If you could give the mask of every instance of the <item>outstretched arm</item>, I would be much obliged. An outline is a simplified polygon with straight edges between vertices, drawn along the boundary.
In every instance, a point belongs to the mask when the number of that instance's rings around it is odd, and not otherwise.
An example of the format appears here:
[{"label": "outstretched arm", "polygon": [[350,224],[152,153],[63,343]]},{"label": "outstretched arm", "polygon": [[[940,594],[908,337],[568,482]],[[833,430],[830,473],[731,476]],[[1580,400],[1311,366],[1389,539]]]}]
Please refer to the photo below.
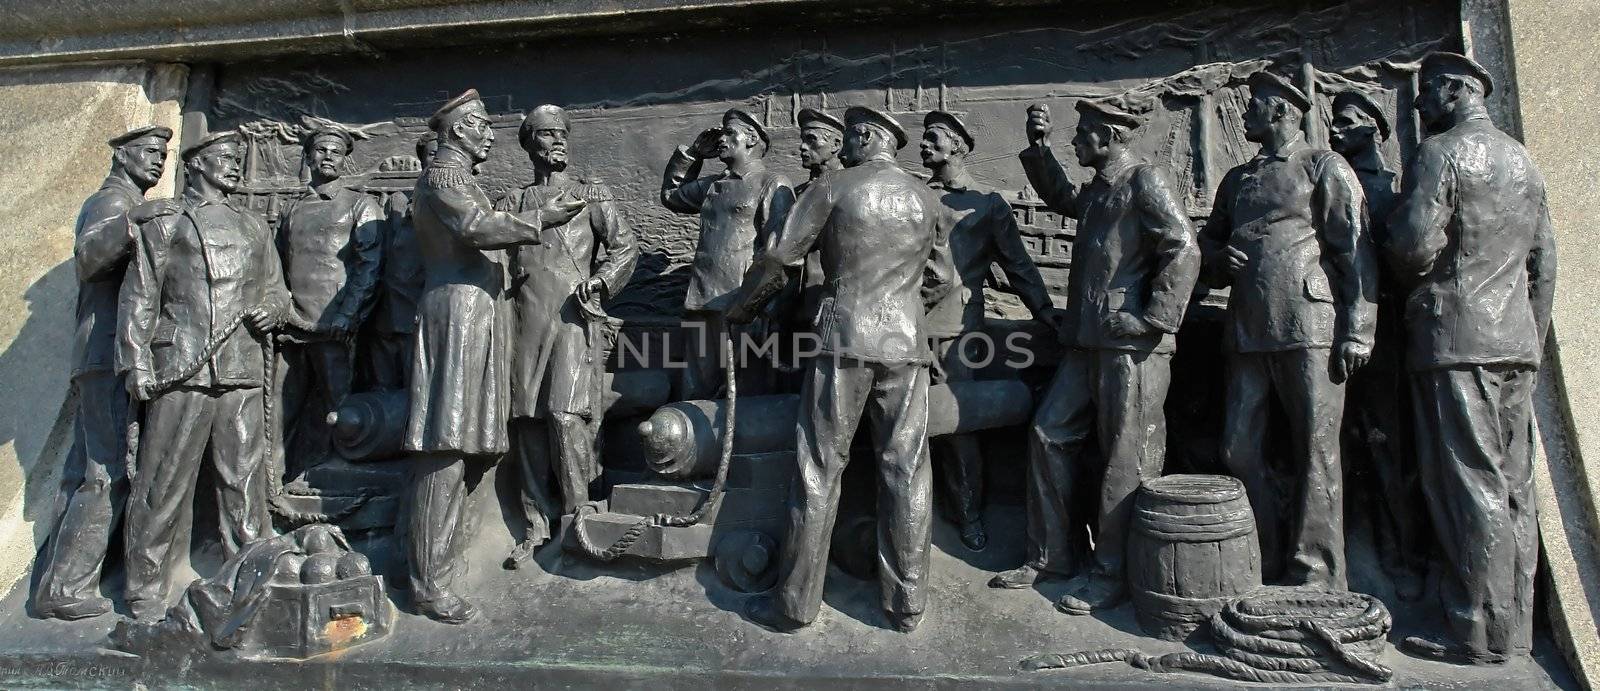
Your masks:
[{"label": "outstretched arm", "polygon": [[766,250],[759,255],[744,277],[736,302],[728,311],[728,318],[733,321],[749,321],[771,297],[781,290],[792,271],[796,272],[804,262],[807,254],[816,243],[831,216],[833,203],[831,187],[824,180],[818,182],[801,197],[788,212],[781,230],[772,239]]},{"label": "outstretched arm", "polygon": [[432,198],[424,200],[450,233],[469,246],[478,249],[503,249],[518,245],[540,243],[541,210],[533,210],[516,213],[492,210],[492,205],[483,192],[473,183],[468,185],[434,188]]},{"label": "outstretched arm", "polygon": [[1068,178],[1055,156],[1051,147],[1036,144],[1023,151],[1018,155],[1029,183],[1038,194],[1041,200],[1053,210],[1070,217],[1076,217],[1078,189]]},{"label": "outstretched arm", "polygon": [[1010,284],[1036,319],[1044,319],[1053,305],[1041,275],[1032,257],[1028,255],[1017,223],[1010,206],[1000,194],[990,194],[991,201],[989,226],[993,232],[998,261]]}]

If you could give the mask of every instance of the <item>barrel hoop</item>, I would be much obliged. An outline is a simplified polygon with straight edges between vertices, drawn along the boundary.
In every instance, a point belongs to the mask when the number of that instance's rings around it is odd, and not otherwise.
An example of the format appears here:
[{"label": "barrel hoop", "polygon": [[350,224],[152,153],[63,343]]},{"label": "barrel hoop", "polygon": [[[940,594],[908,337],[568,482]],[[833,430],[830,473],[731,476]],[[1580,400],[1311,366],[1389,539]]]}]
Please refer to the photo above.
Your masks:
[{"label": "barrel hoop", "polygon": [[1173,622],[1195,622],[1207,620],[1213,613],[1221,610],[1226,603],[1238,596],[1232,594],[1205,598],[1191,598],[1140,590],[1136,590],[1131,593],[1136,609],[1149,616]]},{"label": "barrel hoop", "polygon": [[1254,522],[1236,524],[1220,528],[1199,528],[1164,530],[1140,520],[1136,525],[1139,531],[1155,539],[1171,543],[1190,543],[1215,542],[1252,535],[1255,529]]},{"label": "barrel hoop", "polygon": [[1136,509],[1136,515],[1143,520],[1186,527],[1198,527],[1224,525],[1244,521],[1254,522],[1254,513],[1247,507],[1204,514],[1175,514],[1139,505]]}]

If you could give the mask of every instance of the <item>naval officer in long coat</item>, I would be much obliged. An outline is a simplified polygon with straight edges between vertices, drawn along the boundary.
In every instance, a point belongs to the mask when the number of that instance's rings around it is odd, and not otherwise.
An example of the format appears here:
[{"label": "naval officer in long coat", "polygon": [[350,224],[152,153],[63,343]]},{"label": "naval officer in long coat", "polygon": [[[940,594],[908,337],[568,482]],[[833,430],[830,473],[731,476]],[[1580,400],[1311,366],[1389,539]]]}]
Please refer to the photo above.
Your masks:
[{"label": "naval officer in long coat", "polygon": [[416,236],[425,271],[424,293],[420,303],[410,385],[410,415],[403,446],[414,454],[407,543],[411,592],[418,612],[453,625],[469,620],[476,612],[467,601],[449,589],[459,567],[469,459],[488,460],[509,450],[507,429],[510,385],[506,342],[509,319],[501,250],[541,242],[542,227],[563,225],[584,207],[584,201],[564,196],[553,197],[544,207],[519,214],[496,211],[475,180],[474,166],[486,160],[494,139],[491,121],[475,89],[446,102],[428,121],[440,141],[437,153],[418,179],[414,204]]},{"label": "naval officer in long coat", "polygon": [[[534,182],[508,196],[504,206],[516,213],[538,209],[550,199],[566,196],[584,199],[590,204],[568,223],[549,229],[543,244],[518,246],[511,254],[511,272],[516,324],[512,348],[511,390],[514,446],[519,467],[527,532],[506,562],[513,569],[550,537],[549,518],[557,513],[569,514],[589,499],[588,487],[601,473],[594,449],[600,422],[607,323],[601,302],[616,295],[630,279],[639,253],[632,232],[606,186],[567,173],[570,116],[557,105],[541,105],[529,112],[519,130],[519,142],[534,164]],[[551,493],[552,479],[560,494]]]}]

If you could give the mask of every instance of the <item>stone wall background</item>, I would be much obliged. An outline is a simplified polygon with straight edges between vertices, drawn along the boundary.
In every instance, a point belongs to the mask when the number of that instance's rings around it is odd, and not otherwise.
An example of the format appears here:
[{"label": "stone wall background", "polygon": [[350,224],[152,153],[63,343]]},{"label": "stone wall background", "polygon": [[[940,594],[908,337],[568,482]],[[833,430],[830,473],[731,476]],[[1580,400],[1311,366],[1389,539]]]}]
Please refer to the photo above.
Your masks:
[{"label": "stone wall background", "polygon": [[[1587,0],[1510,0],[1501,17],[1511,47],[1507,77],[1514,79],[1519,121],[1500,124],[1520,128],[1524,141],[1546,177],[1549,204],[1557,236],[1559,263],[1548,365],[1542,370],[1537,402],[1543,457],[1535,467],[1539,486],[1541,532],[1548,578],[1543,584],[1553,629],[1580,680],[1593,687],[1600,679],[1600,555],[1597,551],[1596,499],[1600,497],[1600,477],[1584,458],[1600,455],[1600,323],[1595,319],[1600,301],[1600,256],[1593,230],[1600,213],[1600,159],[1595,150],[1600,138],[1600,45],[1593,39],[1594,2]],[[1478,23],[1493,28],[1495,15],[1482,12]]]},{"label": "stone wall background", "polygon": [[[850,21],[804,26],[755,24],[742,31],[573,39],[354,55],[241,62],[219,66],[207,111],[212,129],[242,126],[264,134],[253,140],[246,188],[297,190],[301,172],[295,131],[316,120],[332,120],[358,130],[354,169],[368,172],[391,156],[410,156],[432,110],[467,87],[478,88],[496,122],[497,140],[479,179],[492,198],[528,183],[533,173],[516,135],[522,113],[542,103],[562,104],[574,118],[570,148],[574,171],[609,184],[641,240],[642,258],[631,283],[607,308],[625,320],[675,315],[681,304],[697,234],[698,217],[673,214],[659,203],[662,167],[675,146],[689,143],[733,106],[762,118],[773,141],[765,162],[797,183],[807,178],[798,162],[795,112],[809,106],[840,114],[850,105],[870,105],[895,114],[913,140],[898,156],[905,170],[923,172],[916,143],[925,111],[944,108],[963,116],[979,141],[968,166],[980,184],[1015,194],[1027,184],[1016,154],[1027,145],[1021,125],[1029,102],[1051,104],[1064,144],[1076,122],[1075,100],[1138,91],[1151,117],[1136,137],[1141,156],[1171,167],[1197,219],[1208,213],[1214,190],[1226,170],[1253,155],[1255,147],[1242,140],[1243,78],[1267,58],[1309,63],[1326,72],[1356,69],[1350,78],[1385,89],[1377,98],[1392,103],[1409,99],[1409,74],[1381,63],[1414,60],[1431,48],[1456,46],[1456,8],[1451,2],[1354,0],[1342,3],[1239,2],[1223,13],[1210,7],[1161,9],[1145,6],[1049,16],[1001,8],[966,22],[910,15],[898,21]],[[1411,117],[1402,117],[1387,149],[1390,165],[1397,169],[1416,139]],[[1087,182],[1088,170],[1072,165],[1068,173]],[[1211,123],[1204,138],[1195,124],[1203,117]],[[721,169],[711,160],[705,174]]]}]

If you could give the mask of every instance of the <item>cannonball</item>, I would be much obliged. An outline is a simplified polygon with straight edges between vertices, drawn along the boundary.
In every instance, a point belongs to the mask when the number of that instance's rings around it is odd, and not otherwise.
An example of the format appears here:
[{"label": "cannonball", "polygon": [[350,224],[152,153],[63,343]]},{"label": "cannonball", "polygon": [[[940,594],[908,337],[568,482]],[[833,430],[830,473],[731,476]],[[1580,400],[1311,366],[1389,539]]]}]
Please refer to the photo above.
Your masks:
[{"label": "cannonball", "polygon": [[335,580],[339,555],[325,552],[308,556],[305,560],[300,575],[300,581],[304,584],[310,585],[328,583]]},{"label": "cannonball", "polygon": [[350,552],[345,554],[338,560],[336,573],[339,579],[345,579],[369,575],[371,572],[368,558],[363,554],[356,552]]},{"label": "cannonball", "polygon": [[281,583],[298,583],[303,564],[306,558],[302,555],[291,553],[280,555],[275,562],[270,580]]},{"label": "cannonball", "polygon": [[316,525],[307,529],[302,541],[302,545],[309,554],[319,554],[340,551],[340,547],[334,537],[331,526]]}]

